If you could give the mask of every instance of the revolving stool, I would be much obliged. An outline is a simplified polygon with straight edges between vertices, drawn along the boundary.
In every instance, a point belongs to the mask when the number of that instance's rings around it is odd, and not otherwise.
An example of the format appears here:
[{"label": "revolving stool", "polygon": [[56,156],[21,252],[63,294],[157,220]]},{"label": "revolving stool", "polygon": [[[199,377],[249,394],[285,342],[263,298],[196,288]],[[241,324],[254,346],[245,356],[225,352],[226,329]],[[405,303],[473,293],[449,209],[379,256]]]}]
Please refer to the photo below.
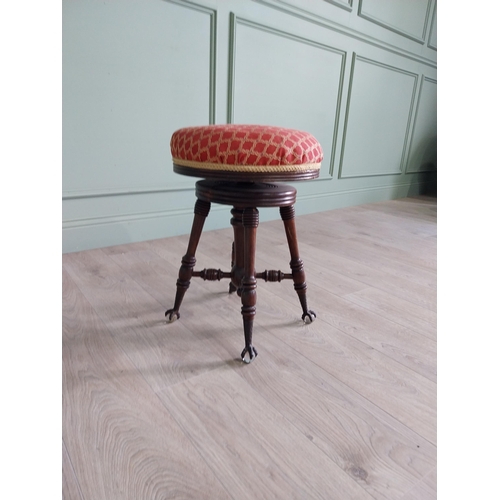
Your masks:
[{"label": "revolving stool", "polygon": [[[192,276],[212,281],[230,278],[229,293],[237,292],[241,299],[245,346],[241,354],[242,361],[249,363],[258,355],[252,344],[253,326],[257,300],[257,279],[274,282],[292,278],[302,309],[302,320],[312,322],[317,315],[307,307],[306,291],[307,287],[303,263],[299,254],[294,215],[294,206],[296,199],[296,189],[289,185],[275,183],[279,181],[305,180],[318,177],[323,154],[318,142],[310,133],[285,128],[256,125],[237,125],[232,124],[183,128],[174,133],[170,143],[175,173],[204,178],[196,183],[196,201],[194,211],[194,218],[186,253],[182,258],[176,285],[177,289],[173,308],[166,311],[165,316],[171,321],[180,318],[179,310]],[[196,263],[195,253],[212,203],[230,205],[234,237],[232,249],[231,270],[226,272],[219,269],[193,270]],[[272,270],[256,272],[255,265],[256,237],[260,207],[278,207],[283,222],[291,259],[290,263],[291,273]]]}]

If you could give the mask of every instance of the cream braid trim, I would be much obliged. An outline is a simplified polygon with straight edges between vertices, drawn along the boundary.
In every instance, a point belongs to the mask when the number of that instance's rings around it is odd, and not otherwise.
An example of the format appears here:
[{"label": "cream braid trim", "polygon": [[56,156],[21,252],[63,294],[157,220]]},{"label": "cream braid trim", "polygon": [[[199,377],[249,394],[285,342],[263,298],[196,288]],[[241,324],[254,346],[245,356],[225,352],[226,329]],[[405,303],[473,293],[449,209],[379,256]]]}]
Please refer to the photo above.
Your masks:
[{"label": "cream braid trim", "polygon": [[206,170],[240,172],[246,172],[250,171],[255,172],[262,172],[266,173],[271,172],[292,172],[314,170],[320,170],[321,163],[312,163],[284,165],[236,165],[213,163],[209,163],[173,158],[173,163],[180,166],[196,168]]}]

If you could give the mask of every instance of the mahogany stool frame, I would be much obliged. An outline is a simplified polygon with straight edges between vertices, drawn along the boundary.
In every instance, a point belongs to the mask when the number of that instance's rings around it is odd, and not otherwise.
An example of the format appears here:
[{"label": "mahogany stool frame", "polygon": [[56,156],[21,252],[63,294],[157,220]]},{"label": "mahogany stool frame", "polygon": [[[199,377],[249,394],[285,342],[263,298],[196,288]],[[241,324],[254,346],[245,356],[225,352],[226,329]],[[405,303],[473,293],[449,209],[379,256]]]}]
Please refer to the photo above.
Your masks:
[{"label": "mahogany stool frame", "polygon": [[[257,279],[274,282],[280,282],[285,279],[292,279],[302,308],[302,320],[312,322],[317,317],[313,310],[308,309],[306,295],[307,287],[303,262],[300,258],[295,223],[295,213],[296,189],[290,185],[261,182],[227,180],[223,181],[204,179],[196,183],[196,201],[194,209],[194,218],[186,253],[182,258],[176,285],[177,289],[173,308],[166,311],[165,316],[171,321],[180,318],[179,310],[185,294],[189,287],[191,278],[196,277],[212,281],[230,278],[229,293],[236,292],[241,297],[245,344],[241,357],[244,362],[249,363],[258,355],[252,344],[253,324],[256,312],[257,294]],[[225,272],[219,269],[204,269],[200,271],[194,271],[196,260],[195,255],[205,221],[210,211],[212,203],[231,205],[231,223],[234,233],[234,239],[232,248],[231,271]],[[275,270],[256,272],[255,267],[256,237],[259,220],[259,207],[278,207],[284,226],[291,258],[290,262],[291,274]]]}]

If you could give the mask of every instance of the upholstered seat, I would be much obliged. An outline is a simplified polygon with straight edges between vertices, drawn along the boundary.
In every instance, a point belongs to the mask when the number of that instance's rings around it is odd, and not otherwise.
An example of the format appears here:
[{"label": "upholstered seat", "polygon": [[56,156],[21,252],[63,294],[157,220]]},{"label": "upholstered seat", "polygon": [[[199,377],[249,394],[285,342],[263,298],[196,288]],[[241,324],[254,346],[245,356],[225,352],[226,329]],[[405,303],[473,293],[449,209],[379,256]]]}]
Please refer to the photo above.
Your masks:
[{"label": "upholstered seat", "polygon": [[276,180],[309,179],[317,177],[323,157],[321,146],[315,138],[307,132],[279,127],[255,125],[240,125],[230,124],[182,128],[174,133],[170,143],[175,172],[185,175],[208,178],[241,179],[250,176],[254,179]]},{"label": "upholstered seat", "polygon": [[[175,173],[204,178],[196,183],[196,196],[195,213],[187,251],[181,261],[174,306],[165,313],[170,321],[180,318],[179,309],[192,277],[200,277],[205,280],[230,279],[229,292],[236,292],[241,297],[245,344],[241,357],[248,364],[258,355],[252,344],[253,322],[256,311],[256,297],[257,279],[279,282],[284,279],[292,279],[302,308],[302,320],[314,321],[316,314],[307,308],[305,274],[302,260],[299,256],[294,217],[294,206],[296,198],[296,189],[290,185],[273,184],[269,182],[313,179],[318,177],[323,155],[319,142],[309,133],[293,129],[263,125],[242,125],[231,124],[189,127],[178,130],[172,136],[170,144]],[[231,205],[231,223],[234,233],[231,263],[231,270],[227,272],[217,269],[206,269],[194,271],[196,251],[203,228],[204,222],[210,211],[211,203]],[[291,256],[290,267],[292,273],[270,270],[255,272],[256,233],[259,220],[258,207],[279,207]]]}]

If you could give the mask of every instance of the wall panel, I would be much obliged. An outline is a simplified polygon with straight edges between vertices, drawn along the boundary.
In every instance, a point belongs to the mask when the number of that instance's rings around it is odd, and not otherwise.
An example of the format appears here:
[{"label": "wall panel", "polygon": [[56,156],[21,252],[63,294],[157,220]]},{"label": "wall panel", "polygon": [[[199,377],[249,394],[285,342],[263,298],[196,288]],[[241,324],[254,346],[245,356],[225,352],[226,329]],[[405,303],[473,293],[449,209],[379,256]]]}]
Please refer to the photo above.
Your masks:
[{"label": "wall panel", "polygon": [[356,56],[352,72],[341,164],[339,175],[343,178],[361,176],[374,176],[401,173],[407,143],[414,97],[418,75],[365,58]]},{"label": "wall panel", "polygon": [[359,0],[359,16],[377,24],[387,29],[419,42],[423,43],[427,29],[431,4],[431,0]]},{"label": "wall panel", "polygon": [[215,46],[216,36],[215,11],[202,5],[180,2],[145,0],[141,1],[125,0],[117,2],[71,0],[63,3],[63,247],[70,250],[99,245],[99,238],[82,238],[81,245],[68,244],[64,236],[71,228],[116,226],[117,238],[128,238],[117,220],[133,220],[140,214],[162,212],[173,207],[171,193],[193,184],[173,174],[169,161],[169,139],[175,129],[190,124],[205,124],[215,119]]},{"label": "wall panel", "polygon": [[[361,40],[370,45],[378,47],[389,52],[401,54],[412,60],[423,62],[432,66],[436,67],[436,52],[426,46],[422,51],[422,37],[409,37],[395,29],[388,29],[388,27],[364,18],[358,15],[360,2],[353,5],[356,9],[351,12],[339,8],[333,4],[324,0],[318,0],[307,2],[300,0],[252,0],[281,12],[285,12],[302,19],[310,21],[313,25],[326,27],[333,32],[344,34],[353,40]],[[436,1],[431,0],[431,10]],[[424,0],[414,0],[419,3]]]},{"label": "wall panel", "polygon": [[406,172],[411,173],[426,172],[435,170],[437,166],[437,103],[437,82],[432,79],[424,77],[421,82],[417,112],[410,149],[409,159]]},{"label": "wall panel", "polygon": [[[126,0],[120,2],[76,1],[66,3],[65,12],[63,64],[64,91],[63,124],[63,156],[71,158],[72,168],[63,172],[63,188],[66,193],[100,190],[156,187],[165,184],[165,158],[168,153],[168,137],[177,125],[208,122],[210,115],[211,18],[209,13],[173,3],[152,1],[137,2]],[[193,55],[187,59],[183,56],[187,52]]]},{"label": "wall panel", "polygon": [[[230,96],[229,121],[234,123],[267,124],[307,130],[313,134],[321,143],[325,156],[322,166],[321,177],[330,177],[333,170],[333,153],[337,134],[342,85],[344,77],[346,55],[343,51],[260,24],[253,23],[233,16],[232,45],[232,61],[231,82],[232,96]],[[275,74],[280,78],[269,78]]]},{"label": "wall panel", "polygon": [[437,50],[437,6],[435,6],[432,19],[429,38],[428,47],[434,50]]}]

